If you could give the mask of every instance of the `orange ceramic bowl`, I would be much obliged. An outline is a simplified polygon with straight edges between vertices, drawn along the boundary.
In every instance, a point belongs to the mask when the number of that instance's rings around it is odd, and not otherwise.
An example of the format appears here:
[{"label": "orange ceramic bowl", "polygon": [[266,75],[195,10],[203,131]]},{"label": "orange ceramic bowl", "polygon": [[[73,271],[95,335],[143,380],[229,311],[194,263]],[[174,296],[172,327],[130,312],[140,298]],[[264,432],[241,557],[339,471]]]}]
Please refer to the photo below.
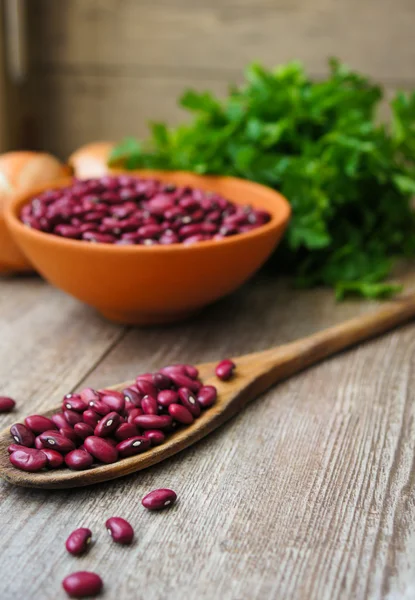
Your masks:
[{"label": "orange ceramic bowl", "polygon": [[33,268],[15,243],[6,225],[4,214],[0,211],[0,275],[5,275],[20,272],[29,272],[33,270]]},{"label": "orange ceramic bowl", "polygon": [[[52,284],[95,308],[110,320],[123,323],[145,325],[167,323],[182,319],[235,290],[256,272],[276,247],[289,221],[290,207],[286,199],[274,190],[250,181],[227,177],[201,176],[184,172],[132,171],[128,174],[143,177],[154,177],[160,180],[216,192],[238,204],[250,204],[257,208],[266,209],[271,215],[270,222],[252,231],[216,241],[207,241],[188,246],[177,244],[165,246],[115,246],[111,244],[93,244],[67,239],[28,228],[19,220],[20,209],[32,197],[46,188],[36,189],[15,198],[6,211],[7,222],[14,239],[38,272]],[[72,179],[64,179],[52,187],[68,186]]]}]

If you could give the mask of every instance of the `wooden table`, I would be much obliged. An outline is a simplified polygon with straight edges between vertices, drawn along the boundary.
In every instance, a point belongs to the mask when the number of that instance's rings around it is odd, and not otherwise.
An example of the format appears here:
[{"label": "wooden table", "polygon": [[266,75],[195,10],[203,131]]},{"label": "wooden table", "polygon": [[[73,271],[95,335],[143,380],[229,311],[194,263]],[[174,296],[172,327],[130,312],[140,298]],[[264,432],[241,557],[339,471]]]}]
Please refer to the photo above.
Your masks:
[{"label": "wooden table", "polygon": [[[60,586],[64,575],[77,570],[94,570],[102,575],[109,600],[260,600],[415,599],[415,325],[410,325],[325,362],[280,385],[249,406],[243,413],[200,443],[152,469],[110,483],[67,491],[34,491],[1,483],[0,600],[58,600],[66,597]],[[19,402],[15,414],[0,417],[2,427],[49,406],[68,392],[86,385],[103,387],[174,361],[200,362],[261,349],[294,339],[374,307],[371,303],[347,302],[336,306],[331,291],[293,291],[284,283],[259,277],[233,296],[206,310],[197,320],[166,328],[138,329],[121,327],[105,321],[93,311],[34,277],[0,280],[0,394],[10,395]],[[115,515],[126,517],[136,528],[136,542],[131,548],[112,544],[103,526],[106,518]],[[156,514],[145,511],[139,502],[145,493],[157,487],[172,487],[180,498],[172,510]],[[91,527],[96,541],[87,556],[77,559],[68,555],[63,544],[70,531],[79,526]]]}]

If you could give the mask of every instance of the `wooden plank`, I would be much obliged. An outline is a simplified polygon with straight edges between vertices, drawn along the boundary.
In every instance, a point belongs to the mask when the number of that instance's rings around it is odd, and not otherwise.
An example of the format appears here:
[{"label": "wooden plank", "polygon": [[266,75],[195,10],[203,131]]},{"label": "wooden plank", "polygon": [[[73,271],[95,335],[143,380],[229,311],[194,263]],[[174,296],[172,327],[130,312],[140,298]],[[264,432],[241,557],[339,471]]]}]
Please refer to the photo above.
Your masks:
[{"label": "wooden plank", "polygon": [[[414,356],[414,325],[409,325],[392,334],[330,360],[271,390],[226,426],[186,452],[146,472],[89,489],[52,493],[1,487],[2,551],[0,570],[0,596],[5,600],[29,596],[34,600],[56,600],[62,577],[78,569],[96,570],[104,577],[107,598],[118,597],[127,600],[205,600],[298,599],[317,600],[410,598],[415,585],[415,569],[411,558],[415,544],[415,491],[414,468],[415,442],[415,406],[410,395],[415,383]],[[282,283],[262,276],[229,298],[206,310],[197,320],[170,327],[131,331],[81,383],[103,386],[168,362],[180,360],[202,361],[253,350],[289,340],[372,308],[373,304],[352,302],[336,305],[331,292],[320,290],[295,292]],[[139,503],[142,495],[155,487],[171,487],[179,493],[179,503],[163,515],[146,513]],[[130,548],[112,545],[105,531],[104,520],[115,514],[129,519],[136,529],[136,543]],[[92,528],[96,541],[87,556],[77,560],[67,555],[63,546],[66,535],[78,525]],[[70,301],[58,308],[74,326],[84,310]],[[51,335],[49,355],[54,363],[66,345]],[[26,370],[26,385],[36,386],[38,376],[34,368]],[[17,307],[8,309],[10,321],[23,311]],[[85,320],[73,337],[84,340]],[[30,403],[33,409],[40,405],[39,396]],[[23,356],[18,345],[15,356]],[[18,330],[12,339],[20,340]],[[53,290],[45,288],[53,299]]]},{"label": "wooden plank", "polygon": [[15,419],[36,406],[39,410],[50,405],[50,397],[58,398],[78,384],[88,371],[112,346],[125,333],[123,328],[105,321],[89,308],[68,296],[52,288],[37,277],[0,279],[0,394],[14,397],[19,404],[21,410],[15,415],[0,415],[0,427],[4,427]]},{"label": "wooden plank", "polygon": [[140,66],[155,68],[162,67],[182,71],[190,69],[199,73],[238,73],[255,58],[271,66],[294,58],[303,60],[314,75],[322,75],[326,70],[326,57],[335,54],[355,67],[381,80],[400,83],[414,81],[413,65],[415,60],[415,49],[412,41],[415,22],[415,4],[409,0],[395,0],[392,11],[389,0],[351,0],[347,2],[299,0],[292,2],[285,0],[230,0],[212,3],[183,0],[159,2],[128,0],[62,0],[58,3],[53,0],[39,0],[29,5],[32,36],[31,49],[33,64],[64,66],[92,67],[97,65],[122,69]]},{"label": "wooden plank", "polygon": [[[178,106],[178,100],[185,90],[191,88],[202,91],[207,89],[220,96],[225,96],[229,83],[215,78],[201,80],[197,78],[183,76],[151,75],[143,72],[140,77],[103,75],[86,75],[73,71],[69,73],[44,73],[37,76],[32,98],[32,110],[36,116],[38,136],[38,146],[59,156],[64,159],[79,146],[94,140],[119,140],[127,134],[145,138],[149,135],[148,121],[165,121],[172,125],[182,122],[190,116]],[[393,89],[387,89],[388,96],[393,93]]]}]

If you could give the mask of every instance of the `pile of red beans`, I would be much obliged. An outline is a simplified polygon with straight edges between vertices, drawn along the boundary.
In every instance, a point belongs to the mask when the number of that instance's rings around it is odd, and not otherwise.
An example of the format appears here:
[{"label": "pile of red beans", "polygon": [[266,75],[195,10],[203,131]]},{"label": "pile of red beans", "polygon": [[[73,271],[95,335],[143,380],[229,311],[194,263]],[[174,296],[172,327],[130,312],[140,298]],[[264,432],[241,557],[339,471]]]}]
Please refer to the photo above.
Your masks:
[{"label": "pile of red beans", "polygon": [[[126,457],[136,455],[164,442],[167,435],[181,426],[190,426],[203,410],[213,405],[217,397],[216,386],[201,384],[197,368],[191,365],[179,364],[166,367],[155,373],[146,373],[137,377],[134,384],[121,391],[86,388],[79,393],[67,394],[63,399],[61,411],[49,417],[38,415],[28,416],[23,423],[11,425],[10,432],[14,442],[9,446],[10,462],[19,469],[30,472],[58,468],[64,464],[72,470],[83,470],[101,464],[109,464]],[[226,380],[232,377],[235,366],[231,360],[223,360],[215,369],[219,379]]]},{"label": "pile of red beans", "polygon": [[229,236],[248,232],[270,221],[270,214],[265,211],[235,204],[217,194],[187,187],[170,185],[154,179],[141,179],[125,175],[86,180],[75,180],[71,186],[49,190],[39,194],[21,209],[20,218],[28,227],[67,238],[89,242],[123,245],[190,244],[207,240],[219,240]]}]

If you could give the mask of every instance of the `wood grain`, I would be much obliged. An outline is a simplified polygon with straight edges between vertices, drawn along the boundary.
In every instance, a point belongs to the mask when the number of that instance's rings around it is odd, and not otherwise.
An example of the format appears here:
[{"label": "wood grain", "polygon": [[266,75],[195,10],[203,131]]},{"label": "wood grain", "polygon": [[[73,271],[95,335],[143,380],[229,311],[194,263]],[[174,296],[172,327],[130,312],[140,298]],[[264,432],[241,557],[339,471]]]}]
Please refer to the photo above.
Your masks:
[{"label": "wood grain", "polygon": [[[7,449],[12,441],[8,427],[0,433],[0,477],[13,484],[40,489],[58,489],[79,487],[108,481],[146,469],[169,458],[199,441],[241,411],[250,402],[255,400],[272,386],[341,351],[389,331],[415,318],[415,294],[393,299],[377,309],[293,342],[266,350],[235,357],[236,372],[230,381],[219,381],[215,375],[215,366],[221,359],[217,358],[215,362],[196,365],[202,384],[216,387],[218,398],[213,407],[204,412],[191,424],[169,435],[164,443],[144,453],[108,464],[103,464],[78,472],[65,468],[36,473],[21,472],[10,464]],[[108,387],[119,392],[135,383],[134,379]],[[49,408],[44,414],[49,417],[61,410],[61,403]]]},{"label": "wood grain", "polygon": [[[64,600],[59,583],[65,575],[80,568],[100,572],[106,583],[106,597],[130,600],[212,600],[293,599],[297,600],[379,599],[408,600],[414,595],[415,573],[412,557],[415,546],[415,410],[412,391],[415,385],[415,326],[409,325],[389,335],[333,358],[274,388],[215,433],[183,453],[147,471],[92,488],[52,492],[19,489],[2,483],[0,487],[0,520],[2,524],[0,575],[1,599]],[[57,401],[64,390],[83,385],[103,386],[176,360],[208,361],[220,356],[235,355],[290,341],[374,308],[374,303],[347,302],[337,306],[331,293],[321,290],[295,292],[282,282],[260,277],[228,299],[206,310],[197,320],[167,328],[131,329],[94,368],[86,347],[80,352],[86,328],[113,327],[98,319],[91,311],[37,281],[25,303],[20,280],[0,281],[2,331],[9,320],[9,342],[0,348],[0,376],[4,379],[9,367],[48,344],[48,349],[31,369],[14,370],[14,379],[25,379],[20,385],[37,390],[24,407],[22,412],[41,410],[51,401],[54,375],[44,375],[60,362],[61,351],[79,365],[72,374],[68,368],[65,383],[54,381]],[[116,514],[129,519],[135,527],[137,541],[131,549],[116,546],[110,542],[104,528],[105,519]],[[139,502],[147,491],[162,486],[174,488],[180,497],[176,506],[165,514],[148,514]],[[68,532],[81,525],[92,528],[96,542],[82,560],[69,557],[63,547]],[[61,333],[70,326],[79,341],[68,349],[55,338],[39,335],[41,306],[50,308],[42,317]],[[80,359],[91,368],[80,382]],[[8,308],[2,298],[9,297]]]},{"label": "wood grain", "polygon": [[217,0],[207,3],[200,0],[163,0],[159,2],[140,0],[39,0],[27,3],[31,65],[30,92],[30,118],[35,120],[38,147],[49,150],[64,158],[78,146],[96,139],[119,139],[126,135],[146,136],[148,120],[166,120],[174,125],[184,118],[175,102],[185,88],[208,89],[222,95],[230,83],[241,82],[245,65],[257,59],[270,66],[294,59],[303,60],[312,76],[319,78],[326,74],[328,57],[335,55],[385,84],[388,89],[413,88],[415,83],[413,68],[415,52],[412,40],[415,23],[415,6],[411,0],[395,0],[392,11],[389,0],[351,0],[340,2],[333,0]]}]

